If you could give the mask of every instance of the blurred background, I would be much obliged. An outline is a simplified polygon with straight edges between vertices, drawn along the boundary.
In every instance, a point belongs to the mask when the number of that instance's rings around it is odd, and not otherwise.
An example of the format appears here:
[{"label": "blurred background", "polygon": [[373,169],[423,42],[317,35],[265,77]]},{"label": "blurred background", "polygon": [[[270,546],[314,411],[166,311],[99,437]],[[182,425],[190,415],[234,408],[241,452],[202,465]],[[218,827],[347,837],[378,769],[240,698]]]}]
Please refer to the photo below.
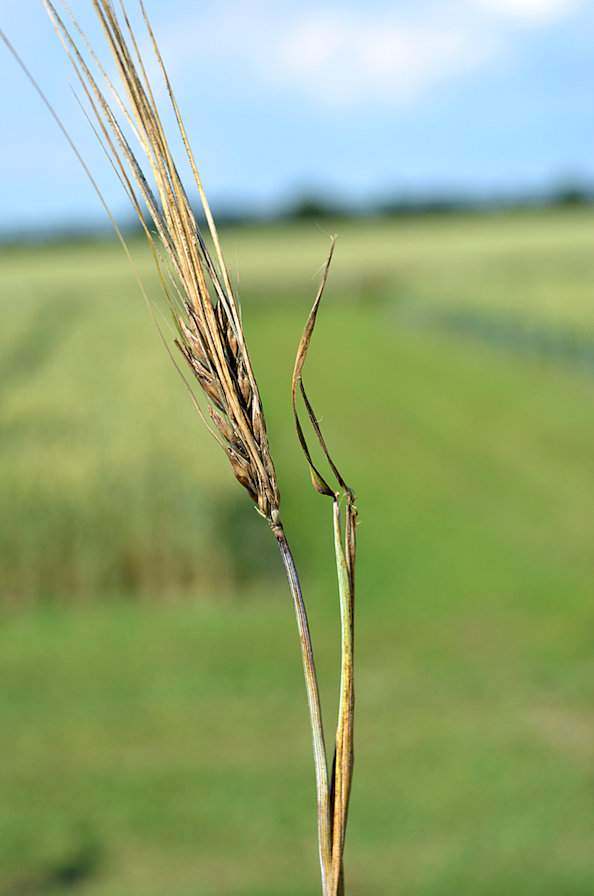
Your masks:
[{"label": "blurred background", "polygon": [[[308,363],[308,382],[330,443],[357,493],[361,520],[358,607],[358,744],[348,848],[349,896],[585,896],[594,892],[594,518],[594,10],[586,0],[446,0],[290,3],[172,0],[148,5],[184,111],[241,300],[283,495],[283,514],[310,609],[330,731],[337,694],[338,618],[328,506],[310,487],[290,416],[289,385],[295,350],[334,231],[339,239],[328,294]],[[64,139],[4,47],[0,47],[2,122],[0,236],[0,895],[81,894],[92,896],[314,896],[318,891],[310,741],[294,618],[274,541],[200,423],[160,343],[125,258],[106,225],[100,205]],[[126,203],[70,91],[71,73],[40,5],[0,0],[0,23],[42,84],[79,145],[127,234],[150,295],[158,297],[158,282]],[[96,40],[91,2],[73,4]]]}]

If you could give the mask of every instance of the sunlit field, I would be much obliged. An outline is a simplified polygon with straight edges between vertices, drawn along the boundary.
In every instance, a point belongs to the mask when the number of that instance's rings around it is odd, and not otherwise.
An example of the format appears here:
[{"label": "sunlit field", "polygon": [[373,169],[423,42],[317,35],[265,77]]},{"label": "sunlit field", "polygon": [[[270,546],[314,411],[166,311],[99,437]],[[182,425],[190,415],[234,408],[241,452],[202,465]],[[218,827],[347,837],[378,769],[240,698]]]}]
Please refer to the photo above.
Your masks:
[{"label": "sunlit field", "polygon": [[[294,353],[333,231],[339,232],[335,268],[305,373],[325,430],[359,499],[361,561],[358,600],[358,754],[348,848],[349,896],[589,896],[594,890],[592,776],[594,757],[594,252],[594,214],[588,211],[241,227],[224,233],[224,244],[243,304],[248,339],[262,392],[285,506],[285,522],[300,564],[328,699],[335,697],[337,596],[328,560],[330,508],[313,491],[294,436],[288,394]],[[229,473],[226,460],[202,426],[161,344],[126,261],[116,244],[108,243],[0,249],[0,751],[0,895],[78,893],[90,896],[314,896],[318,891],[309,742],[296,632],[274,540]],[[140,244],[133,251],[151,296],[159,293],[147,252]]]}]

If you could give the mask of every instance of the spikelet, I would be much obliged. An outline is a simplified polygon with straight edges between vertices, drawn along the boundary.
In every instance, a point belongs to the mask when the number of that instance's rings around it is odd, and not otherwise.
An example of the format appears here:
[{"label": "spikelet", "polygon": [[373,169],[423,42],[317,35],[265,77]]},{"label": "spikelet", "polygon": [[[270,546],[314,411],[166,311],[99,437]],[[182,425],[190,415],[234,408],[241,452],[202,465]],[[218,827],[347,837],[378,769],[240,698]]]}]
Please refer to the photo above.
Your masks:
[{"label": "spikelet", "polygon": [[[70,22],[68,26],[52,0],[43,0],[75,70],[95,122],[95,130],[139,218],[154,255],[163,288],[171,308],[177,332],[174,342],[207,400],[208,414],[217,438],[228,456],[234,475],[255,502],[260,513],[274,526],[279,524],[279,492],[268,440],[261,400],[244,337],[238,303],[232,289],[215,226],[173,91],[142,0],[139,5],[179,128],[214,245],[215,262],[199,228],[173,158],[160,113],[123,0],[117,5],[109,0],[91,0],[122,83],[119,93],[66,2],[62,3]],[[144,157],[144,168],[126,137],[126,127],[136,135]],[[163,270],[162,253],[168,270]]]}]

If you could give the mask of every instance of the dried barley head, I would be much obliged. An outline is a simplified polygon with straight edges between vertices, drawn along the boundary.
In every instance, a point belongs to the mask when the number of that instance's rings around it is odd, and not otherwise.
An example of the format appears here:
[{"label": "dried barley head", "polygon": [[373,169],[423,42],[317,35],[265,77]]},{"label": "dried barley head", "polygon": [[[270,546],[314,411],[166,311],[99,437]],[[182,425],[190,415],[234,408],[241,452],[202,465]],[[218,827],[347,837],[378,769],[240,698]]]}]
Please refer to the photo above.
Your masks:
[{"label": "dried barley head", "polygon": [[[96,133],[136,211],[154,255],[163,288],[172,311],[177,334],[174,341],[205,396],[215,436],[225,450],[236,477],[272,525],[279,524],[279,493],[268,441],[261,400],[244,337],[239,307],[231,285],[215,226],[175,97],[142,0],[139,4],[179,128],[213,242],[216,262],[204,241],[175,163],[145,65],[123,0],[116,5],[110,0],[92,0],[122,85],[122,94],[116,88],[66,2],[62,4],[71,22],[68,27],[52,0],[43,0],[67,52],[88,102]],[[143,169],[125,133],[130,129],[140,144],[145,161]]]}]

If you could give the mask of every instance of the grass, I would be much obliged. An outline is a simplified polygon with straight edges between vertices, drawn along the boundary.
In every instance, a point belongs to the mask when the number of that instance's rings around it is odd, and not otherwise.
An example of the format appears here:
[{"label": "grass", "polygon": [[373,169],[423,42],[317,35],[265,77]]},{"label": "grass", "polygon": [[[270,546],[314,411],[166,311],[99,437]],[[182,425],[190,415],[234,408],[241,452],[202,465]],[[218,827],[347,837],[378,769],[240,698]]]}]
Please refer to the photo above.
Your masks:
[{"label": "grass", "polygon": [[[491,343],[416,309],[461,310],[593,340],[589,214],[565,214],[342,225],[335,270],[307,370],[328,437],[357,490],[361,514],[359,599],[360,735],[348,850],[353,894],[582,896],[594,888],[591,857],[594,718],[591,581],[594,407],[590,371],[524,345]],[[6,760],[0,770],[0,892],[127,894],[305,896],[318,890],[310,804],[313,793],[301,677],[293,621],[272,539],[229,476],[225,458],[205,436],[159,346],[131,277],[114,246],[4,251],[0,259],[3,330],[0,335],[0,592],[2,597],[0,747]],[[312,492],[291,430],[287,360],[293,356],[327,245],[325,233],[290,227],[232,231],[224,236],[229,263],[241,271],[249,342],[267,413],[271,443],[284,489],[285,523],[301,564],[324,680],[335,671],[336,588],[327,565],[331,532]],[[283,268],[289,286],[276,293],[274,269]],[[277,789],[271,767],[289,776]]]},{"label": "grass", "polygon": [[[7,559],[0,574],[0,591],[9,597],[145,590],[208,587],[225,575],[235,531],[235,514],[251,521],[250,507],[226,483],[225,466],[191,414],[188,403],[159,345],[117,246],[102,246],[6,253],[0,259],[0,284],[3,297],[1,483],[0,548]],[[553,501],[553,517],[569,502],[577,519],[571,536],[583,545],[590,531],[586,497],[592,427],[589,376],[541,353],[512,347],[493,350],[437,320],[417,319],[401,311],[403,296],[453,310],[460,306],[443,298],[444,269],[433,265],[441,243],[455,244],[451,231],[483,235],[481,284],[475,284],[476,308],[483,309],[496,260],[531,244],[532,261],[500,302],[486,305],[489,319],[507,314],[506,307],[513,303],[517,314],[541,323],[546,312],[530,316],[523,305],[527,282],[546,300],[552,242],[567,249],[585,218],[568,214],[524,220],[525,236],[518,238],[519,219],[492,218],[448,223],[440,237],[437,223],[360,226],[360,274],[352,271],[356,231],[351,226],[339,244],[336,272],[344,271],[331,282],[325,317],[320,322],[319,358],[312,356],[310,382],[320,383],[322,413],[341,384],[319,359],[353,349],[353,363],[338,415],[355,431],[350,469],[371,451],[378,471],[390,477],[390,489],[375,488],[381,477],[357,469],[386,508],[393,505],[391,489],[411,487],[415,503],[434,505],[451,475],[440,454],[447,452],[452,466],[475,465],[478,480],[498,472],[501,487],[509,492],[509,504],[495,490],[495,513],[508,512],[521,527],[531,511],[524,495],[514,497],[517,478],[553,477],[540,488]],[[283,477],[298,502],[303,475],[290,426],[286,357],[292,358],[326,245],[324,235],[289,228],[278,233],[262,229],[228,234],[229,256],[242,270],[241,294],[249,305],[248,334],[263,387],[278,455],[289,458]],[[591,280],[588,249],[572,264],[557,250],[566,285],[558,290],[567,316],[554,332],[571,332],[571,319],[581,314],[580,337],[594,339],[589,306],[580,311]],[[378,288],[368,282],[366,254],[370,241],[383,248],[385,268],[397,269],[403,244],[418,261]],[[285,263],[289,280],[299,267],[304,271],[300,289],[274,294],[264,260],[267,245],[272,265]],[[468,294],[466,242],[446,256],[460,295]],[[378,432],[369,446],[357,421],[360,416]],[[220,522],[216,534],[204,522],[216,503]],[[150,283],[150,258],[137,250]],[[261,283],[248,261],[262,262]],[[480,483],[461,490],[473,501]],[[374,388],[383,376],[394,388]],[[436,492],[420,486],[428,474]],[[536,532],[547,527],[537,510]],[[327,420],[338,436],[343,424]],[[341,299],[339,314],[331,306]],[[432,273],[431,289],[423,284]],[[331,340],[335,328],[341,343]]]},{"label": "grass", "polygon": [[[5,886],[49,871],[80,855],[94,858],[83,892],[101,894],[315,894],[318,886],[310,806],[312,787],[303,697],[289,606],[272,594],[235,605],[143,605],[108,604],[88,610],[47,609],[14,619],[2,632],[2,669],[5,693],[1,745],[10,762],[2,767],[0,862]],[[359,632],[361,676],[360,737],[349,849],[353,893],[588,893],[592,884],[591,850],[592,675],[591,611],[486,609],[480,603],[450,610],[400,605],[391,615],[362,607]],[[327,650],[334,622],[325,617],[318,640],[324,673],[334,660]]]}]

